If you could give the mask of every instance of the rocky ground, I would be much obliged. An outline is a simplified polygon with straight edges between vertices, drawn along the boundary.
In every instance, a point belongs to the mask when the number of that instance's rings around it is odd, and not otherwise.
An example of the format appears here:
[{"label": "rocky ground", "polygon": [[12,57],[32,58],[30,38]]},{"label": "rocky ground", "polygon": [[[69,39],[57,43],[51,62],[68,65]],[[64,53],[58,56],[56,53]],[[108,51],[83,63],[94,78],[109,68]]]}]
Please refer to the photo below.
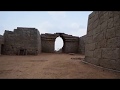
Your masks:
[{"label": "rocky ground", "polygon": [[73,54],[62,54],[42,53],[42,54],[35,56],[11,56],[1,55],[0,58],[0,79],[120,79],[120,72],[111,71],[106,69],[97,67],[93,65],[89,64],[83,62],[84,57],[83,55]]}]

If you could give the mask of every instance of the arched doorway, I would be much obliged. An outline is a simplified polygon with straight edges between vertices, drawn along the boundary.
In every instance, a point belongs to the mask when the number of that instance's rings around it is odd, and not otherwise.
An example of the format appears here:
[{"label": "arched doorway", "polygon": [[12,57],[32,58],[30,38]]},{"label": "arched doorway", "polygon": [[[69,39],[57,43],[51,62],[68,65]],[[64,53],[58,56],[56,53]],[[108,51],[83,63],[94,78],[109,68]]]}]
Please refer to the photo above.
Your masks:
[{"label": "arched doorway", "polygon": [[60,36],[55,39],[55,44],[54,51],[57,52],[61,52],[62,54],[63,50],[62,52],[64,44],[64,41],[63,40]]}]

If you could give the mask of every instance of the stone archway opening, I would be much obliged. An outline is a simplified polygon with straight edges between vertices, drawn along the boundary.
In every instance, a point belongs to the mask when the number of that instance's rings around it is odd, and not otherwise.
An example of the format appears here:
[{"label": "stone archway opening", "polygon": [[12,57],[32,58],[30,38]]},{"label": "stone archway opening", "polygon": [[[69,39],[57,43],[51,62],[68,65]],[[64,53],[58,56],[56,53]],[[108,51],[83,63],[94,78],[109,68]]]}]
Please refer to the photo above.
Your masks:
[{"label": "stone archway opening", "polygon": [[64,42],[62,38],[60,36],[55,39],[55,44],[54,51],[57,52],[62,53],[63,51]]}]

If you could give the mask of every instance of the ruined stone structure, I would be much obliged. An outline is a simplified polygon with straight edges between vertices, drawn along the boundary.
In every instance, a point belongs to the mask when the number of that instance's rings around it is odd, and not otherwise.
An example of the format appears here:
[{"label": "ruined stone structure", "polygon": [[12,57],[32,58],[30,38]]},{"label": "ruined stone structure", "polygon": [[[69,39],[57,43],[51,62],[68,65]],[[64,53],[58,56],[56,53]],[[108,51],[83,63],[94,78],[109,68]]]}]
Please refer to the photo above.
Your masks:
[{"label": "ruined stone structure", "polygon": [[85,55],[85,45],[86,35],[83,36],[79,38],[79,42],[78,53]]},{"label": "ruined stone structure", "polygon": [[[0,54],[11,55],[36,55],[42,52],[49,53],[53,53],[55,52],[54,48],[55,50],[55,39],[60,36],[63,40],[64,44],[61,51],[62,51],[62,53],[82,53],[83,51],[84,45],[83,47],[84,43],[83,41],[81,36],[81,38],[74,36],[63,33],[56,33],[52,34],[48,33],[42,34],[40,35],[39,31],[37,29],[33,28],[17,27],[17,29],[14,29],[14,31],[5,30],[3,37],[1,34],[0,39]],[[79,52],[79,48],[77,47],[81,46],[83,48],[80,48],[80,52]],[[78,42],[81,41],[81,44]]]},{"label": "ruined stone structure", "polygon": [[88,24],[87,33],[85,49],[85,61],[89,62],[96,65],[100,65],[100,66],[112,69],[120,70],[120,11],[94,11],[89,15]]},{"label": "ruined stone structure", "polygon": [[3,42],[4,39],[2,35],[0,35],[0,56],[3,50],[2,47],[3,49],[4,40]]},{"label": "ruined stone structure", "polygon": [[41,39],[40,34],[38,30],[34,28],[26,28],[18,27],[16,30],[15,28],[13,32],[11,31],[9,31],[5,30],[3,37],[4,35],[4,45],[2,53],[8,55],[12,54],[15,55],[28,55],[26,54],[31,55],[37,54],[41,52]]},{"label": "ruined stone structure", "polygon": [[63,53],[78,53],[79,41],[79,37],[74,36],[62,33],[55,33],[53,34],[48,33],[44,34],[41,34],[41,40],[42,48],[42,52],[52,53],[56,51],[54,49],[55,45],[54,47],[55,43],[55,39],[60,36],[63,40],[64,44],[62,50]]}]

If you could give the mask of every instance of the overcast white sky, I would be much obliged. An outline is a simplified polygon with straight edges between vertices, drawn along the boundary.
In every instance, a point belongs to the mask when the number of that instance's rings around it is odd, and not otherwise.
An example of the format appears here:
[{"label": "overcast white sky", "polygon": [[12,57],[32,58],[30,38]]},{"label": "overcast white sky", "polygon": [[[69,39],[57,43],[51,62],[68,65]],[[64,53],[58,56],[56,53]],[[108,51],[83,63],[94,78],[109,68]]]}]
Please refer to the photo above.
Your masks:
[{"label": "overcast white sky", "polygon": [[[40,33],[52,33],[61,32],[75,36],[79,36],[80,37],[86,34],[87,30],[87,27],[88,15],[93,12],[91,11],[0,11],[0,34],[3,35],[4,31],[7,30],[13,31],[15,28],[20,27],[33,27],[38,29]],[[55,49],[61,48],[59,47],[62,46],[62,42],[57,37],[55,44]]]}]

